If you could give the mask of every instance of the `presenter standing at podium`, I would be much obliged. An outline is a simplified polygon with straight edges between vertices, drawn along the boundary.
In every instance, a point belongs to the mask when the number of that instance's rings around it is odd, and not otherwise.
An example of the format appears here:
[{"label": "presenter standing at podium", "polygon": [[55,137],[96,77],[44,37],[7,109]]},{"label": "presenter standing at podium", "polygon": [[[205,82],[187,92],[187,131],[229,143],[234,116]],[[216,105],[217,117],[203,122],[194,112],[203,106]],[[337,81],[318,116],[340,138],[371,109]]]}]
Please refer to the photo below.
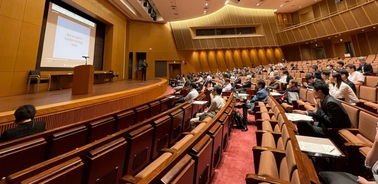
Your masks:
[{"label": "presenter standing at podium", "polygon": [[146,72],[148,65],[146,62],[146,60],[143,60],[143,63],[141,64],[142,76],[142,81],[146,81]]}]

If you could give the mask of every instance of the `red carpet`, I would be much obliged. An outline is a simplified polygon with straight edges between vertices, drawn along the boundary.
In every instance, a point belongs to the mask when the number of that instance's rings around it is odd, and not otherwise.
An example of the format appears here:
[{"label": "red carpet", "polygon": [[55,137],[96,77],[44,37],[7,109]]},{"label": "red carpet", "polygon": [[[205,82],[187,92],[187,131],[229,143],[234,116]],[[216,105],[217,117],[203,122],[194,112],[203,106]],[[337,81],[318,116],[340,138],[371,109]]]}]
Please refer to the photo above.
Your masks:
[{"label": "red carpet", "polygon": [[[247,132],[243,132],[237,129],[233,129],[231,133],[231,138],[229,139],[227,151],[223,152],[223,156],[221,161],[217,169],[215,170],[213,178],[211,184],[245,184],[245,177],[247,173],[254,173],[254,167],[252,151],[252,147],[256,145],[256,138],[255,136],[256,126],[248,125],[249,130]],[[254,115],[248,115],[248,121],[254,121]]]}]

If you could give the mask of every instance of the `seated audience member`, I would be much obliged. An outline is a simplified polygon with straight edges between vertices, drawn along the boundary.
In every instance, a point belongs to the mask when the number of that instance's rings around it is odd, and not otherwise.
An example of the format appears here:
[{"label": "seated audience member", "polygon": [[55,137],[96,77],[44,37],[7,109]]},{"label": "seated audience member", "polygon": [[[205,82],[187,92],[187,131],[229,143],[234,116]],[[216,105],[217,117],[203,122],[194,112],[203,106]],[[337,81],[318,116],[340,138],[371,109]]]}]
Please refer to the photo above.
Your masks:
[{"label": "seated audience member", "polygon": [[[292,98],[289,102],[288,97],[288,93],[291,92],[297,93],[299,97],[299,93],[298,82],[294,79],[292,79],[287,86],[287,87],[284,93],[279,100],[282,103],[287,103],[291,104],[291,100],[293,100]],[[296,100],[298,99],[293,99]]]},{"label": "seated audience member", "polygon": [[334,98],[329,94],[329,89],[327,84],[323,81],[316,81],[314,87],[313,94],[316,102],[315,107],[315,111],[309,111],[295,110],[292,112],[311,116],[318,121],[318,124],[315,123],[313,124],[307,121],[297,122],[298,133],[301,135],[319,137],[327,137],[327,128],[351,128],[351,123],[347,113],[343,106]]},{"label": "seated audience member", "polygon": [[290,74],[289,76],[289,72],[287,70],[283,70],[285,71],[282,71],[282,75],[283,74],[279,80],[279,82],[280,82],[286,85],[287,83],[288,85],[288,82],[293,78]]},{"label": "seated audience member", "polygon": [[242,88],[251,88],[252,83],[251,82],[251,77],[247,77],[246,81],[243,83]]},{"label": "seated audience member", "polygon": [[298,70],[297,65],[295,65],[292,63],[291,65],[290,63],[291,69],[292,70]]},{"label": "seated audience member", "polygon": [[365,80],[365,76],[361,73],[357,71],[356,72],[356,68],[355,65],[351,64],[347,64],[346,67],[347,72],[348,70],[349,75],[348,79],[354,83],[356,85],[363,85],[363,84]]},{"label": "seated audience member", "polygon": [[315,78],[311,73],[310,73],[306,75],[305,78],[306,82],[303,83],[303,86],[309,89],[313,89],[313,85],[316,81],[320,81],[320,80]]},{"label": "seated audience member", "polygon": [[274,72],[274,75],[273,75],[276,80],[279,80],[280,79],[279,74],[279,73],[276,69]]},{"label": "seated audience member", "polygon": [[185,97],[181,98],[175,102],[173,106],[176,106],[187,101],[190,101],[196,98],[199,94],[197,90],[197,86],[194,82],[189,85],[188,90],[189,91],[187,95]]},{"label": "seated audience member", "polygon": [[341,77],[344,82],[350,86],[354,93],[356,93],[356,88],[354,83],[348,79],[349,74],[347,70],[345,69],[341,69],[336,71],[339,73],[340,73]]},{"label": "seated audience member", "polygon": [[323,70],[321,71],[321,75],[322,81],[323,79],[325,83],[326,82],[328,85],[329,83],[329,79],[331,72],[328,70]]},{"label": "seated audience member", "polygon": [[33,134],[45,131],[46,130],[45,125],[47,124],[43,121],[41,121],[37,122],[33,121],[36,111],[35,107],[32,105],[25,105],[20,107],[14,112],[15,120],[16,125],[17,123],[17,127],[4,131],[0,138],[0,142],[3,142],[15,139]]},{"label": "seated audience member", "polygon": [[323,79],[321,77],[321,73],[318,69],[318,66],[316,65],[312,65],[311,67],[310,65],[309,72],[312,73],[313,76],[317,79]]},{"label": "seated audience member", "polygon": [[269,78],[270,82],[268,87],[267,88],[269,91],[278,90],[280,85],[278,81],[276,80],[274,76],[270,76]]},{"label": "seated audience member", "polygon": [[365,166],[370,169],[372,170],[373,178],[374,176],[373,181],[369,181],[366,179],[360,176],[355,176],[351,174],[343,172],[331,171],[321,171],[319,174],[321,182],[325,184],[338,184],[343,183],[341,184],[354,183],[352,182],[363,184],[377,184],[378,182],[378,175],[376,171],[378,170],[378,127],[376,127],[376,132],[373,145],[371,149],[368,153],[365,160]]},{"label": "seated audience member", "polygon": [[210,106],[207,111],[201,113],[197,113],[196,116],[196,118],[192,118],[190,121],[192,125],[195,125],[196,123],[201,121],[208,117],[209,117],[213,118],[218,112],[225,104],[226,103],[224,99],[223,99],[221,95],[222,91],[222,87],[218,85],[216,85],[213,90],[210,96],[211,96],[211,102]]},{"label": "seated audience member", "polygon": [[268,93],[265,87],[265,83],[263,79],[262,81],[261,79],[257,81],[257,86],[258,90],[255,96],[251,99],[250,104],[251,102],[251,109],[249,111],[252,113],[254,113],[255,102],[261,101],[264,102],[267,100],[268,94]]},{"label": "seated audience member", "polygon": [[[334,70],[334,66],[332,64],[328,64],[326,67],[329,72],[332,73]],[[323,71],[324,71],[324,70],[323,69]]]},{"label": "seated audience member", "polygon": [[338,99],[342,99],[346,102],[351,105],[356,105],[356,104],[359,100],[358,98],[349,85],[344,82],[341,77],[341,74],[335,72],[330,76],[330,80],[331,84],[329,84],[329,92],[331,96]]},{"label": "seated audience member", "polygon": [[240,74],[237,74],[235,79],[234,82],[235,85],[240,85],[241,83],[241,79],[239,75]]},{"label": "seated audience member", "polygon": [[336,69],[345,69],[344,66],[344,62],[340,60],[338,61],[337,61],[336,65]]},{"label": "seated audience member", "polygon": [[373,69],[371,65],[368,63],[366,61],[365,57],[359,57],[358,59],[360,63],[360,65],[357,69],[357,71],[362,71],[360,72],[364,75],[368,75],[372,73],[373,73]]},{"label": "seated audience member", "polygon": [[232,90],[232,86],[230,82],[230,80],[231,79],[227,78],[225,80],[225,84],[224,82],[222,92],[231,91]]}]

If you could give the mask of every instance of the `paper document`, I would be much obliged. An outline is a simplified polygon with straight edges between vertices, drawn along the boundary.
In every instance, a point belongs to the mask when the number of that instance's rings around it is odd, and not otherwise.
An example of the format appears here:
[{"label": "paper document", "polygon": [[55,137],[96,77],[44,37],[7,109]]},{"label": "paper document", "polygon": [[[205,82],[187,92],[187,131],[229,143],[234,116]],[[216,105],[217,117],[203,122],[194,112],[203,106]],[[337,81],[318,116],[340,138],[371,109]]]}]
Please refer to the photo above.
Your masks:
[{"label": "paper document", "polygon": [[329,139],[325,138],[319,138],[315,137],[305,136],[296,135],[297,140],[301,150],[302,151],[314,153],[327,154],[325,155],[339,156],[343,155],[339,150]]},{"label": "paper document", "polygon": [[193,101],[192,104],[201,105],[205,104],[209,101]]},{"label": "paper document", "polygon": [[313,118],[310,116],[301,114],[291,113],[285,113],[288,119],[288,120],[296,122],[294,121],[313,121]]},{"label": "paper document", "polygon": [[271,92],[269,93],[273,96],[280,96],[283,95],[277,92]]}]

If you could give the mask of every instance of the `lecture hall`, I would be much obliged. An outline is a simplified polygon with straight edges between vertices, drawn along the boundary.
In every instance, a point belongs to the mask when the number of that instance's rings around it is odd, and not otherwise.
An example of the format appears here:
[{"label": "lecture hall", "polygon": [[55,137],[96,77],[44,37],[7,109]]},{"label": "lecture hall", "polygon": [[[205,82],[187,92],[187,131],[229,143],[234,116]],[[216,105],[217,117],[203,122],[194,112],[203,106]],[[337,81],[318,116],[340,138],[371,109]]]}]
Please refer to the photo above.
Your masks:
[{"label": "lecture hall", "polygon": [[1,60],[0,76],[0,184],[38,183],[61,184],[163,184],[167,183],[190,184],[255,184],[259,183],[326,184],[378,183],[378,0],[0,0],[0,55]]}]

